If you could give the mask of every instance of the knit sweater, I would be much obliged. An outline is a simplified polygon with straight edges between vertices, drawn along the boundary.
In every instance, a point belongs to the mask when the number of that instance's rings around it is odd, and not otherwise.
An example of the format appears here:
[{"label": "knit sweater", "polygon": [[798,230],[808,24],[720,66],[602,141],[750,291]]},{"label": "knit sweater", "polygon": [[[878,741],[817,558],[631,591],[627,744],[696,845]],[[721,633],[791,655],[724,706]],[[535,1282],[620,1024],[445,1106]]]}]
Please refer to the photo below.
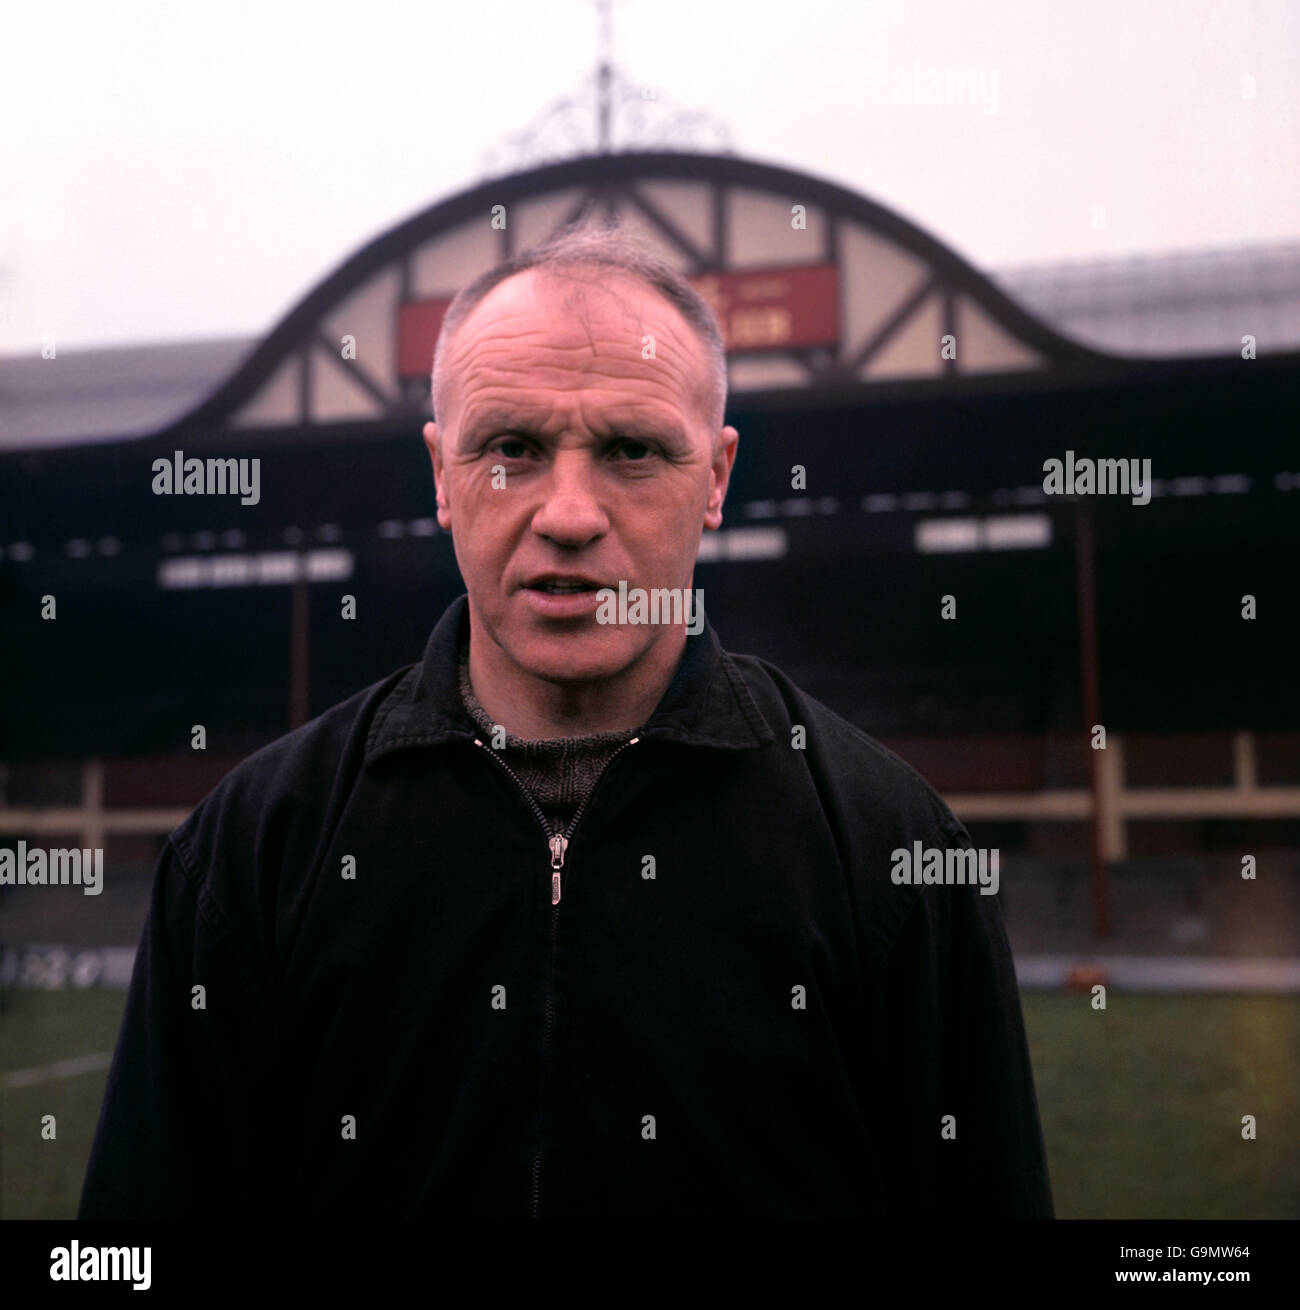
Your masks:
[{"label": "knit sweater", "polygon": [[[499,758],[517,774],[527,791],[536,800],[557,833],[565,831],[579,807],[594,787],[607,762],[620,747],[635,734],[631,731],[614,731],[564,738],[532,740],[518,738],[507,733],[498,752]],[[468,673],[468,643],[462,642],[459,654],[459,690],[467,711],[482,732],[491,738],[498,728],[475,696]]]}]

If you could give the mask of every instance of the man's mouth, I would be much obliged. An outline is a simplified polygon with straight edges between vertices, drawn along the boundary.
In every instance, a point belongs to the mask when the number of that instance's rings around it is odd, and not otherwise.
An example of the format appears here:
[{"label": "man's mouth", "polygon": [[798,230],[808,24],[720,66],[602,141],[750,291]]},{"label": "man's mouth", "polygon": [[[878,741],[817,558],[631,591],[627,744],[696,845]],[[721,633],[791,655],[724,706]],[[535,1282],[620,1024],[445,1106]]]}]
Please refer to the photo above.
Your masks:
[{"label": "man's mouth", "polygon": [[527,584],[527,589],[540,591],[547,594],[560,595],[575,594],[597,590],[602,585],[592,580],[580,579],[541,578]]}]

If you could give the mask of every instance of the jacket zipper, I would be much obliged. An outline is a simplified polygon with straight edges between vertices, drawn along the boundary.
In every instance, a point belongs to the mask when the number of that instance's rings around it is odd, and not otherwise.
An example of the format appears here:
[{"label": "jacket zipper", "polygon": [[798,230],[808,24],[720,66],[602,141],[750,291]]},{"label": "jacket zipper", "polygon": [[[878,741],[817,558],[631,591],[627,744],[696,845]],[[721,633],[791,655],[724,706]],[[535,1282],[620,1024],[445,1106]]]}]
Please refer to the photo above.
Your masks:
[{"label": "jacket zipper", "polygon": [[566,832],[553,832],[542,809],[513,770],[478,738],[474,738],[474,744],[484,750],[513,780],[536,817],[546,837],[551,869],[551,915],[542,1066],[542,1078],[539,1090],[539,1138],[533,1159],[531,1217],[535,1219],[539,1215],[542,1150],[540,1122],[544,1112],[545,1081],[548,1070],[554,1013],[553,984],[558,909],[562,893],[561,875],[567,851],[574,833],[601,781],[614,761],[621,753],[641,740],[639,736],[633,736],[611,755],[572,818]]}]

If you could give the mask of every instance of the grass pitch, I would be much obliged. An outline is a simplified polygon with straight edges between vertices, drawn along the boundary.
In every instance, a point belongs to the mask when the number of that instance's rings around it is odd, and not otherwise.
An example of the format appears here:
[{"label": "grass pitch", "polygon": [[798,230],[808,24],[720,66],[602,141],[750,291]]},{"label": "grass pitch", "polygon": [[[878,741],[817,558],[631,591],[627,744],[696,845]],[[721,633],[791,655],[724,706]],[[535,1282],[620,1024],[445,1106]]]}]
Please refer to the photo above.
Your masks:
[{"label": "grass pitch", "polygon": [[[1057,1213],[1059,1218],[1300,1218],[1300,996],[1136,995],[1111,990],[1106,1011],[1093,1011],[1089,994],[1026,992],[1023,1001]],[[106,1079],[107,1069],[0,1089],[0,1218],[72,1218],[75,1213]],[[125,991],[6,992],[0,999],[0,1064],[7,1073],[113,1050],[125,1003]],[[42,1116],[56,1116],[56,1140],[41,1140]],[[1242,1139],[1243,1115],[1255,1116],[1255,1141]]]}]

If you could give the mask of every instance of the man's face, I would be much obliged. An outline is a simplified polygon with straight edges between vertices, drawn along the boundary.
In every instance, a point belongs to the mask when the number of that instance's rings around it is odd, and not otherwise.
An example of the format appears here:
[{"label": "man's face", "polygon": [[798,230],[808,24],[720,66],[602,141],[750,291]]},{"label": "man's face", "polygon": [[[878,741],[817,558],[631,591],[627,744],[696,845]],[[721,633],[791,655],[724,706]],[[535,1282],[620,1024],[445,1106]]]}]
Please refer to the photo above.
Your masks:
[{"label": "man's face", "polygon": [[[446,355],[444,413],[424,430],[435,474],[439,524],[451,532],[476,632],[488,638],[520,671],[561,684],[615,678],[634,667],[671,630],[659,626],[597,623],[597,588],[690,588],[702,529],[717,529],[738,440],[734,428],[712,431],[706,413],[707,375],[704,347],[677,310],[651,287],[625,275],[580,270],[577,281],[538,270],[516,275],[494,288],[459,327]],[[589,586],[580,594],[556,595],[545,584],[566,579]]]}]

